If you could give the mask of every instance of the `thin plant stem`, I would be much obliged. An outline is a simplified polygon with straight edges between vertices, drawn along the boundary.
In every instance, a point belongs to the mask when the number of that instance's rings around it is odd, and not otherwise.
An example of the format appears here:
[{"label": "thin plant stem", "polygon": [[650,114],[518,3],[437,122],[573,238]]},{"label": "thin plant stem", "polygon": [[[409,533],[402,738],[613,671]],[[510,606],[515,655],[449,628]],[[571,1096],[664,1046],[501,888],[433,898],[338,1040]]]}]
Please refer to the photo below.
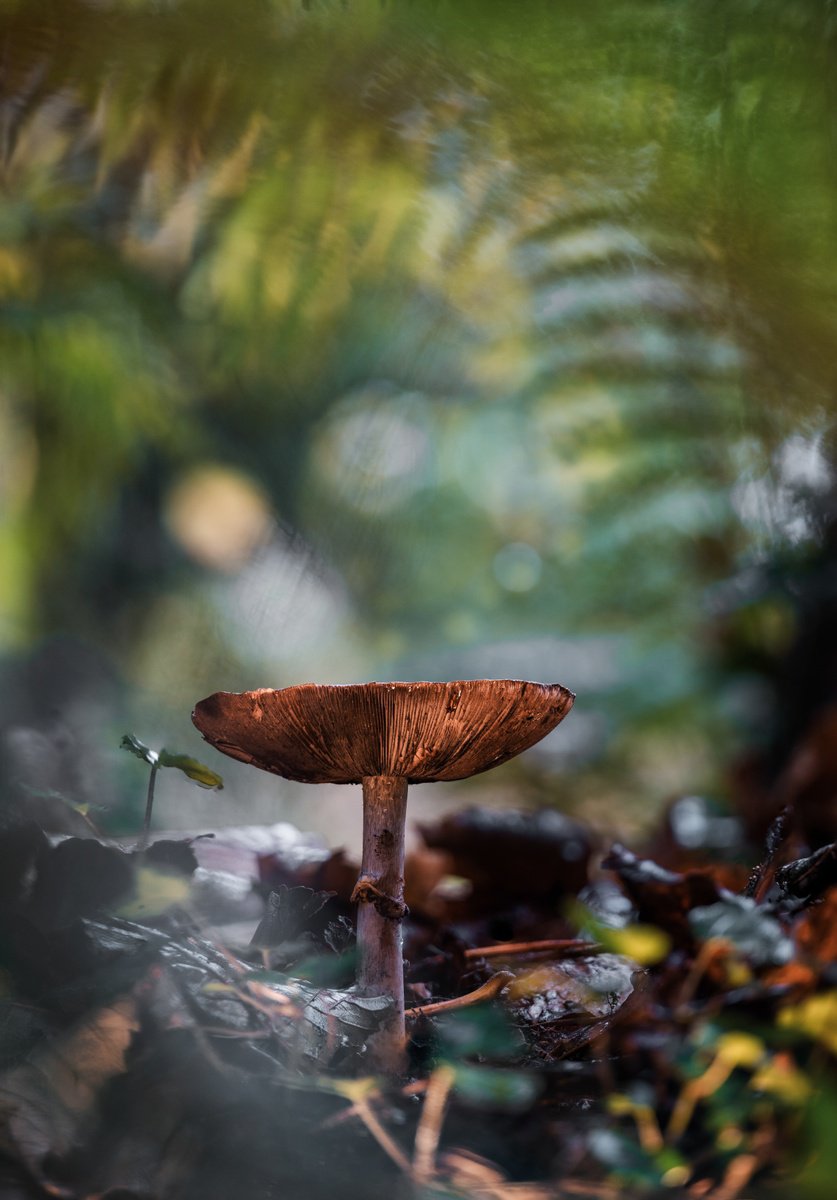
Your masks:
[{"label": "thin plant stem", "polygon": [[157,764],[153,764],[151,768],[148,784],[141,849],[146,850],[150,835],[151,818],[153,807],[156,776],[159,768]]}]

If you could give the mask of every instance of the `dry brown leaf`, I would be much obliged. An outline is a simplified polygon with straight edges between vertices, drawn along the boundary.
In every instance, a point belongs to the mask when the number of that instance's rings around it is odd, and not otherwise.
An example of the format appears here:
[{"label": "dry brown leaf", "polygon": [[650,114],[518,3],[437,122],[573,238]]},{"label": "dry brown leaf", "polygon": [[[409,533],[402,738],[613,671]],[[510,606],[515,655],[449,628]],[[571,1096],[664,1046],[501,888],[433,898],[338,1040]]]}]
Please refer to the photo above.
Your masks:
[{"label": "dry brown leaf", "polygon": [[38,1179],[42,1174],[41,1164],[47,1154],[62,1155],[72,1147],[84,1119],[92,1109],[103,1086],[125,1069],[125,1056],[138,1025],[135,999],[127,996],[98,1010],[74,1028],[32,1055],[28,1060],[0,1076],[0,1144],[6,1152],[23,1161]]}]

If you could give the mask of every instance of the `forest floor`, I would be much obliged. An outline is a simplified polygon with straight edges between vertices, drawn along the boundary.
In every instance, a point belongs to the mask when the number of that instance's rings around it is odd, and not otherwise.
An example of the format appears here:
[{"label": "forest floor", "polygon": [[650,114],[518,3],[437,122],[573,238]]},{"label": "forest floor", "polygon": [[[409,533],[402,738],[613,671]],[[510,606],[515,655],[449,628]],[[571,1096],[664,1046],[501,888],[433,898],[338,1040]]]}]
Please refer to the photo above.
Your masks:
[{"label": "forest floor", "polygon": [[791,810],[773,820],[759,865],[748,866],[744,849],[692,797],[690,814],[670,809],[642,855],[600,841],[583,824],[551,810],[525,813],[473,808],[426,826],[408,865],[405,943],[409,1057],[403,1077],[386,1081],[370,1071],[365,1045],[387,1000],[353,993],[355,958],[350,896],[358,867],[290,826],[223,831],[196,839],[160,838],[143,852],[94,837],[54,839],[32,824],[0,834],[0,937],[3,946],[0,1041],[0,1197],[81,1200],[224,1200],[477,1197],[487,1200],[683,1196],[721,1200],[831,1196],[837,1163],[837,849],[831,844],[805,855]]}]

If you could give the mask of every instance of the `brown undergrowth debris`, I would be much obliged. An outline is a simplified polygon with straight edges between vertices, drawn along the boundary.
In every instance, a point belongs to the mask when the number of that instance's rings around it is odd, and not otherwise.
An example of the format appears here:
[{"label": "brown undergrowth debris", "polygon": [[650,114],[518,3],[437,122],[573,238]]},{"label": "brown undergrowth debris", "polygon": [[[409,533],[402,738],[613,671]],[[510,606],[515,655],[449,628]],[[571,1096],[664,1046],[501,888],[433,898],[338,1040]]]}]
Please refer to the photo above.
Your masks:
[{"label": "brown undergrowth debris", "polygon": [[[209,843],[162,840],[140,855],[91,839],[51,843],[33,826],[0,834],[0,940],[3,988],[0,998],[0,1175],[11,1196],[138,1200],[267,1200],[278,1195],[354,1200],[360,1178],[367,1197],[464,1197],[682,1196],[824,1199],[833,1167],[829,1140],[817,1132],[837,1104],[835,886],[829,886],[832,849],[785,865],[761,900],[718,884],[710,862],[675,873],[614,846],[599,872],[585,858],[569,893],[544,882],[563,842],[544,817],[509,816],[505,825],[531,840],[543,829],[546,848],[528,891],[521,871],[512,890],[499,885],[492,911],[487,893],[442,901],[441,918],[430,904],[405,917],[408,1067],[400,1078],[381,1079],[369,1061],[368,1041],[388,1001],[353,989],[353,915],[345,899],[308,886],[310,858],[301,852],[266,898],[253,842],[237,915],[229,899],[230,929],[249,921],[249,936],[228,945],[193,905],[211,871],[195,882],[195,859]],[[496,830],[484,843],[487,862],[502,843],[503,820],[471,813],[466,822]],[[488,879],[488,870],[474,851],[455,860],[461,881]]]}]

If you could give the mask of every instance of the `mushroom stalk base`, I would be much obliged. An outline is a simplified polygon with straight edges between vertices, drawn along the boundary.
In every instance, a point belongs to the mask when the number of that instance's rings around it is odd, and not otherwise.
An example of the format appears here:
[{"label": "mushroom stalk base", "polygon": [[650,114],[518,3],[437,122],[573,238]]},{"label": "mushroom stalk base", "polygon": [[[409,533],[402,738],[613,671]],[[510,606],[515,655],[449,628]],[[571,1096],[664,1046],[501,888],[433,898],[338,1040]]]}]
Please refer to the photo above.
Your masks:
[{"label": "mushroom stalk base", "polygon": [[363,778],[363,850],[361,872],[353,897],[358,902],[357,937],[359,958],[358,989],[362,995],[389,995],[395,1003],[369,1044],[374,1064],[379,1070],[395,1073],[403,1064],[405,1040],[404,997],[404,978],[401,922],[407,910],[404,904],[404,849],[407,794],[407,779],[399,777],[382,776]]}]

